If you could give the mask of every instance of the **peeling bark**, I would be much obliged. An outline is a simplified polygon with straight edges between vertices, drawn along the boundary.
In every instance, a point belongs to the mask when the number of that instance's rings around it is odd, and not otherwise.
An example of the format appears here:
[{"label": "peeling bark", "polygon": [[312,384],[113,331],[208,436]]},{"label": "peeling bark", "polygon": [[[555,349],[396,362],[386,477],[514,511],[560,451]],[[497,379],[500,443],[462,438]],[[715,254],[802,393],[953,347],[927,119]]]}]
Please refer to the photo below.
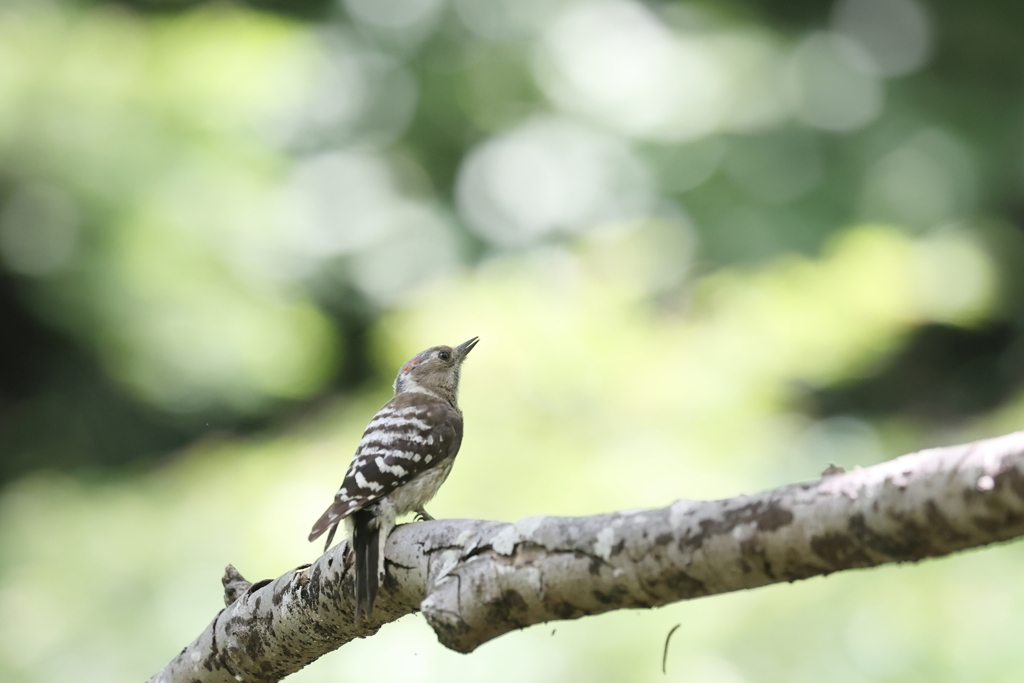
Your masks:
[{"label": "peeling bark", "polygon": [[384,624],[419,609],[444,645],[464,654],[507,632],[541,622],[575,618],[622,608],[647,608],[682,600],[888,563],[915,561],[1024,535],[1024,431],[956,447],[927,450],[864,469],[829,468],[819,480],[719,501],[679,501],[663,509],[625,511],[579,518],[540,516],[525,518],[513,524],[472,520],[443,520],[401,525],[387,542],[388,575],[371,618],[354,625],[353,579],[346,542],[338,545],[311,565],[293,570],[275,580],[250,584],[229,565],[224,578],[226,606],[199,637],[151,679],[155,682],[276,681],[355,638],[371,636]]}]

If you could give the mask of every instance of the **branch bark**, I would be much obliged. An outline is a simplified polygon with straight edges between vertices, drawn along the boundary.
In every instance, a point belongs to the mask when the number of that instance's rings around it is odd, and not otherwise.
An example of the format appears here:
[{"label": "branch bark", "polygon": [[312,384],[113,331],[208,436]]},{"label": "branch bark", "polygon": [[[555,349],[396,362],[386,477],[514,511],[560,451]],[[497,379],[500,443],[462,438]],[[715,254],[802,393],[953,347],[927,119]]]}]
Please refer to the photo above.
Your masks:
[{"label": "branch bark", "polygon": [[346,542],[338,545],[309,566],[295,569],[272,581],[249,584],[230,565],[223,579],[227,605],[194,642],[149,680],[159,683],[252,681],[275,682],[355,638],[371,636],[383,625],[419,609],[444,645],[463,654],[507,632],[541,622],[576,618],[622,608],[647,608],[683,600],[888,563],[921,560],[1024,535],[1024,431],[997,438],[911,454],[872,467],[846,472],[831,468],[819,480],[718,501],[681,500],[663,509],[623,511],[580,518],[541,516],[525,518],[513,524],[473,520],[443,520],[401,525],[387,542],[388,575],[370,619],[354,625],[353,577]]}]

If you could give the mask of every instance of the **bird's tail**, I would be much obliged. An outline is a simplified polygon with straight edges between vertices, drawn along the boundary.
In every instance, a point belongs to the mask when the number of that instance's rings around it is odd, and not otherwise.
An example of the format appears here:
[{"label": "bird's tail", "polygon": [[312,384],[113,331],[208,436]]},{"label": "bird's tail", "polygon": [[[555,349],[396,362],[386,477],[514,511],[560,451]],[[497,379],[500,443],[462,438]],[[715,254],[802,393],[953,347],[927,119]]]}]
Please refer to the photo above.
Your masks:
[{"label": "bird's tail", "polygon": [[314,525],[309,535],[309,541],[312,542],[326,531],[330,530],[330,534],[326,549],[330,546],[330,542],[333,538],[337,525],[343,518],[348,511],[347,506],[335,501],[323,514]]},{"label": "bird's tail", "polygon": [[355,622],[359,622],[362,616],[370,616],[378,588],[379,536],[380,532],[379,521],[373,510],[359,510],[351,515],[353,525],[352,544],[355,556]]}]

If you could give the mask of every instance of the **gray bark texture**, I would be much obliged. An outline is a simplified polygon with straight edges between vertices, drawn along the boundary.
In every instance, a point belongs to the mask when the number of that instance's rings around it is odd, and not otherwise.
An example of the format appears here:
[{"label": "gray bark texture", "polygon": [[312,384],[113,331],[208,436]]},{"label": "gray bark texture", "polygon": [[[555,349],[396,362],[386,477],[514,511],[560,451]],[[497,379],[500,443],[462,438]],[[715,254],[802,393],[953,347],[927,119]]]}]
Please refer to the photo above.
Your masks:
[{"label": "gray bark texture", "polygon": [[160,683],[276,681],[354,639],[374,635],[382,625],[419,610],[444,646],[465,654],[506,632],[542,622],[571,619],[623,608],[647,608],[683,600],[889,563],[915,561],[1024,535],[1024,431],[997,438],[910,454],[875,466],[846,472],[832,467],[818,480],[718,501],[681,500],[665,508],[623,511],[578,518],[535,516],[510,523],[470,520],[442,520],[401,525],[391,534],[386,547],[388,577],[379,594],[372,618],[355,625],[352,569],[346,542],[337,545],[310,566],[297,568],[272,581],[249,584],[229,565],[224,578],[226,606],[195,641],[149,680]]}]

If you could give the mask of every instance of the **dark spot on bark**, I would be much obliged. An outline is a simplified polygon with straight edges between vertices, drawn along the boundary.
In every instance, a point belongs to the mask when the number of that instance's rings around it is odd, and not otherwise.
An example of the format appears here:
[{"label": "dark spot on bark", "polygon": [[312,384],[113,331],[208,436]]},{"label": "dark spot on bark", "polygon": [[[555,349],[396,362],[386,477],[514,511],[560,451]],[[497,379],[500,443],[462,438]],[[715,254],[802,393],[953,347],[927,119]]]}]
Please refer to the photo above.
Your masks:
[{"label": "dark spot on bark", "polygon": [[[936,530],[930,519],[927,525],[907,514],[896,511],[889,512],[887,516],[896,523],[895,528],[883,533],[877,532],[868,525],[863,514],[854,514],[849,520],[846,533],[836,532],[825,534],[812,539],[811,546],[813,551],[829,563],[832,570],[838,569],[873,566],[887,559],[899,561],[911,561],[942,553],[933,543],[935,535],[945,539],[944,534],[958,534],[941,515],[937,509],[932,513],[945,522],[945,527],[939,526]],[[874,559],[867,553],[868,549],[886,557]],[[926,509],[926,516],[931,512]]]},{"label": "dark spot on bark", "polygon": [[[308,608],[315,609],[319,607],[321,587],[322,589],[323,565],[317,563],[313,568],[311,572],[304,572],[303,576],[306,580],[300,584],[298,596]],[[325,601],[323,607],[326,611],[330,611],[329,601]]]},{"label": "dark spot on bark", "polygon": [[603,604],[617,604],[621,603],[622,599],[628,592],[626,588],[622,586],[613,586],[609,592],[605,593],[597,590],[593,590],[592,594],[597,600]]},{"label": "dark spot on bark", "polygon": [[890,557],[901,560],[918,559],[926,555],[927,539],[926,528],[904,515],[893,511],[888,514],[899,526],[895,530],[882,534],[875,531],[868,526],[863,514],[856,514],[851,517],[848,526],[850,533],[864,546]]},{"label": "dark spot on bark", "polygon": [[851,567],[870,567],[873,563],[860,546],[847,533],[831,532],[813,537],[810,544],[813,552],[823,559],[833,569],[839,569]]},{"label": "dark spot on bark", "polygon": [[773,531],[792,522],[794,517],[792,512],[777,502],[773,501],[767,505],[765,510],[761,512],[756,520],[758,529],[762,531]]},{"label": "dark spot on bark", "polygon": [[623,538],[611,548],[610,556],[615,556],[619,554],[623,551],[625,543],[625,539]]},{"label": "dark spot on bark", "polygon": [[754,523],[759,531],[774,531],[792,522],[794,518],[793,513],[776,500],[759,500],[735,509],[726,510],[720,520],[701,520],[700,525],[701,529],[699,533],[680,539],[680,549],[687,547],[699,548],[708,537],[731,532],[737,525]]},{"label": "dark spot on bark", "polygon": [[684,572],[676,572],[666,577],[663,581],[673,594],[681,597],[682,599],[700,597],[708,594],[705,584],[701,581],[691,576]]},{"label": "dark spot on bark", "polygon": [[995,479],[997,485],[1002,485],[1003,482],[1007,482],[1011,490],[1015,493],[1018,498],[1024,500],[1024,476],[1015,467],[1010,468],[996,476]]},{"label": "dark spot on bark", "polygon": [[506,623],[521,627],[527,625],[526,617],[528,609],[528,605],[520,593],[512,589],[504,590],[498,599],[492,601],[487,605],[486,616],[487,621],[491,623]]},{"label": "dark spot on bark", "polygon": [[770,561],[768,559],[766,551],[756,538],[743,541],[740,545],[741,558],[741,563],[744,573],[750,573],[756,570],[762,574],[773,580],[776,578],[773,574]]},{"label": "dark spot on bark", "polygon": [[225,610],[221,609],[214,619],[211,628],[211,642],[210,653],[203,661],[203,667],[209,671],[213,671],[213,667],[219,658],[219,647],[217,643],[217,623]]},{"label": "dark spot on bark", "polygon": [[603,563],[600,558],[595,556],[591,556],[588,568],[589,573],[596,576],[600,573],[600,569]]},{"label": "dark spot on bark", "polygon": [[942,513],[934,501],[930,500],[926,503],[926,515],[927,521],[933,532],[944,542],[954,544],[963,542],[969,539],[969,536],[957,530]]},{"label": "dark spot on bark", "polygon": [[996,519],[978,516],[972,517],[972,521],[975,526],[985,532],[991,534],[997,534],[1001,531],[1005,530],[1007,526],[1014,526],[1019,524],[1024,521],[1024,517],[1020,513],[1012,512],[1008,512],[1003,516]]},{"label": "dark spot on bark", "polygon": [[251,624],[246,624],[236,632],[236,639],[245,655],[251,662],[260,662],[260,672],[267,672],[276,664],[265,656],[268,639],[272,641],[277,637],[273,627],[274,615],[272,610],[259,611],[258,604],[254,611],[255,617]]},{"label": "dark spot on bark", "polygon": [[663,546],[667,545],[672,542],[674,536],[670,533],[662,533],[657,536],[654,541],[656,545]]},{"label": "dark spot on bark", "polygon": [[577,615],[577,608],[567,601],[562,601],[547,605],[548,611],[560,619],[570,619]]}]

